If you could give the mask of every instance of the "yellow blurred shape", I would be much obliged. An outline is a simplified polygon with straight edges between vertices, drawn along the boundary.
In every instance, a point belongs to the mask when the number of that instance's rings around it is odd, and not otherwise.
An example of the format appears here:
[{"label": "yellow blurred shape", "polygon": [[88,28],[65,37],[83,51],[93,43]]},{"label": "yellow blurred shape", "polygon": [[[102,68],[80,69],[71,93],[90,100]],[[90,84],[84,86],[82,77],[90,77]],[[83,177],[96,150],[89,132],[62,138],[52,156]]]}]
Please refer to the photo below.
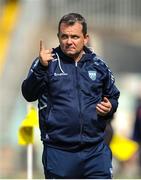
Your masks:
[{"label": "yellow blurred shape", "polygon": [[15,27],[17,18],[18,18],[19,14],[19,6],[20,8],[18,1],[9,1],[5,6],[3,9],[2,16],[0,18],[0,75],[1,75],[3,70],[6,57],[6,55],[8,52],[8,50],[10,42],[12,35],[12,33]]},{"label": "yellow blurred shape", "polygon": [[22,122],[18,132],[18,142],[20,145],[24,145],[33,144],[34,142],[34,128],[37,127],[38,127],[38,114],[36,109],[32,106],[29,109],[29,111],[25,118]]},{"label": "yellow blurred shape", "polygon": [[130,139],[117,134],[114,134],[112,140],[110,144],[110,147],[112,151],[114,157],[120,161],[126,161],[130,159],[137,151],[139,147],[137,142],[134,141]]}]

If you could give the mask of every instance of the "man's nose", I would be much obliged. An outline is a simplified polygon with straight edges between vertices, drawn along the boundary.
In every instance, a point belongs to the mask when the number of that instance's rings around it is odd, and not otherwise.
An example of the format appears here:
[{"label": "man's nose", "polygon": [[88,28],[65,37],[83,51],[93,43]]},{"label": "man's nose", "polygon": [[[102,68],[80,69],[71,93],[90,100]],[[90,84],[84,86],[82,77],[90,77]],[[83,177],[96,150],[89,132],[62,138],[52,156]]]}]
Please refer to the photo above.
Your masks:
[{"label": "man's nose", "polygon": [[67,44],[72,44],[72,40],[73,39],[69,38],[68,37]]}]

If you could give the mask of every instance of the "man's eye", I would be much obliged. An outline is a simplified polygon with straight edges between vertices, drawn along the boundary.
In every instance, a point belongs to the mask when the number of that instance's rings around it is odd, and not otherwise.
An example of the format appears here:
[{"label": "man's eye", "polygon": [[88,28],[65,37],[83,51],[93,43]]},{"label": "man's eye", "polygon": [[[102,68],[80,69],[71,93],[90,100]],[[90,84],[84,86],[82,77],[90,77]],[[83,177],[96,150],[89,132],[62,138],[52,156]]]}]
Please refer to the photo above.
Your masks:
[{"label": "man's eye", "polygon": [[78,39],[80,37],[76,36],[71,37],[74,39]]},{"label": "man's eye", "polygon": [[64,35],[60,38],[65,39],[69,38],[65,35]]}]

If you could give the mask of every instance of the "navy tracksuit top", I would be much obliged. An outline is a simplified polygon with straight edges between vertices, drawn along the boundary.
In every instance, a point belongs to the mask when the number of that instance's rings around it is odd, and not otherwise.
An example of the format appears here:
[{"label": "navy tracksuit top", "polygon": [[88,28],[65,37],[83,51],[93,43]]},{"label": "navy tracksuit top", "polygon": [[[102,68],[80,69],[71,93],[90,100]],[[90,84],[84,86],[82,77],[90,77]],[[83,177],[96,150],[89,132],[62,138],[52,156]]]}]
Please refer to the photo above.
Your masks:
[{"label": "navy tracksuit top", "polygon": [[[118,104],[118,100],[120,92],[115,85],[115,81],[112,73],[106,64],[98,57],[89,48],[85,47],[84,48],[85,53],[79,62],[76,63],[74,60],[67,56],[62,52],[60,47],[58,47],[52,50],[55,55],[53,61],[50,61],[48,67],[44,67],[39,61],[39,58],[35,59],[30,69],[28,76],[24,81],[22,85],[22,91],[23,95],[28,102],[38,100],[39,116],[39,122],[41,133],[41,139],[45,142],[50,146],[51,146],[68,150],[77,148],[83,145],[92,145],[100,142],[103,140],[104,130],[106,126],[107,120],[112,117],[113,113],[116,111]],[[96,104],[101,102],[105,95],[110,101],[112,105],[112,110],[105,116],[101,116],[97,114],[96,109]]]}]

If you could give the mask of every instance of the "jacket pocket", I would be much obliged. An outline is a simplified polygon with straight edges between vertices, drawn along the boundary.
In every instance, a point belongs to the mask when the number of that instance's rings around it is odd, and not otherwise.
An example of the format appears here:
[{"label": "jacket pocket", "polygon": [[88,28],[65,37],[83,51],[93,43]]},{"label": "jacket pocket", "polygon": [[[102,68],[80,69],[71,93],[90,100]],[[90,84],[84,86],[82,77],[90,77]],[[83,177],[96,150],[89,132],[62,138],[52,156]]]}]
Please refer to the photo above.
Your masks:
[{"label": "jacket pocket", "polygon": [[53,130],[55,128],[54,124],[55,120],[54,116],[52,112],[53,111],[53,107],[51,107],[48,113],[48,116],[46,120],[46,124],[48,132]]},{"label": "jacket pocket", "polygon": [[49,78],[49,92],[50,92],[52,96],[56,96],[60,95],[59,96],[63,94],[64,96],[64,94],[69,95],[70,93],[71,87],[72,89],[71,83],[71,79],[69,75],[64,75],[62,76],[53,76]]}]

